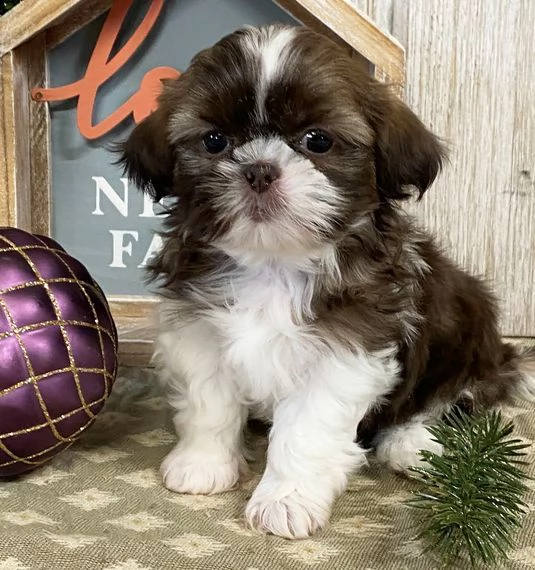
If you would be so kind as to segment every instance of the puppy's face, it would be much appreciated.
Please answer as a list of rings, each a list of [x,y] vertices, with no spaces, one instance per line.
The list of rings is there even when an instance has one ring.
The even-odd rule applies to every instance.
[[[157,200],[169,194],[180,198],[172,213],[174,227],[185,236],[210,243],[232,255],[313,255],[371,220],[370,213],[393,200],[408,197],[407,186],[415,186],[423,194],[440,168],[442,152],[440,145],[413,114],[383,86],[368,76],[340,47],[308,29],[271,26],[259,29],[241,29],[195,57],[187,71],[177,80],[166,85],[157,111],[136,128],[124,147],[123,162],[130,177]]]

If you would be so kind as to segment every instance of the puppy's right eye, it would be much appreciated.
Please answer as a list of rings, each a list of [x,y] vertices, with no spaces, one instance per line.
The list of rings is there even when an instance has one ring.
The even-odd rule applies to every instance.
[[[320,129],[314,128],[307,131],[304,135],[300,143],[303,148],[315,154],[323,154],[329,151],[333,145],[333,141],[330,135]]]
[[[222,132],[217,130],[213,130],[206,134],[203,138],[203,143],[206,150],[211,154],[218,154],[224,151],[227,147],[229,143],[228,139]]]

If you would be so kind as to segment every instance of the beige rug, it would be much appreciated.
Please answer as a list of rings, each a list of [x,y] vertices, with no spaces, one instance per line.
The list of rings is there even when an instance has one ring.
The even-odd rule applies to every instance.
[[[246,499],[258,479],[258,475],[238,491],[210,497],[177,496],[164,489],[158,477],[158,465],[174,441],[167,410],[151,372],[137,369],[122,369],[112,397],[96,423],[76,445],[59,456],[47,467],[16,481],[0,481],[0,570],[161,570],[174,569],[223,570],[326,570],[438,569],[438,564],[422,553],[421,546],[415,539],[418,513],[403,505],[415,484],[379,469],[370,468],[351,478],[349,489],[338,502],[330,526],[315,538],[292,542],[251,532],[244,527],[241,518]],[[510,562],[502,567],[523,570],[535,567],[535,482],[531,482],[532,490],[527,498],[531,504]],[[513,409],[512,413],[520,435],[527,439],[535,438],[535,415],[532,409]],[[253,468],[260,474],[265,438],[258,436],[253,440],[259,459]],[[531,472],[535,477],[535,457],[531,455]]]

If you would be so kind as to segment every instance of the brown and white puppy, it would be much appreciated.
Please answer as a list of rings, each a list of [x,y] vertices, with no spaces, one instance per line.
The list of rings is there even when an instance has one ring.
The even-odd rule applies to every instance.
[[[286,537],[306,537],[326,523],[334,501],[344,488],[349,472],[365,462],[365,445],[373,445],[379,459],[401,472],[419,462],[419,449],[440,450],[424,427],[462,398],[484,408],[519,397],[535,398],[535,358],[503,344],[497,331],[495,303],[484,284],[456,268],[395,204],[416,192],[420,197],[436,178],[445,155],[440,142],[388,88],[368,76],[346,53],[331,41],[305,28],[271,26],[239,30],[196,56],[183,76],[165,86],[157,111],[138,126],[123,147],[122,161],[129,177],[154,198],[177,197],[167,219],[163,247],[151,265],[152,276],[160,281],[162,298],[155,359],[169,391],[179,443],[161,465],[165,486],[179,493],[217,493],[235,487],[244,466],[242,430],[249,414],[272,421],[266,470],[245,511],[252,527]]]

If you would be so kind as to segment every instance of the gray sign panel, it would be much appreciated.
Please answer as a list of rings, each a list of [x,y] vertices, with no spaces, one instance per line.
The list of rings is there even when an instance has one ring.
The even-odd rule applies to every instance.
[[[52,234],[70,253],[82,261],[108,295],[139,295],[148,293],[144,280],[143,264],[159,242],[154,233],[161,221],[158,210],[124,179],[107,148],[111,142],[125,138],[134,125],[131,116],[101,139],[89,140],[81,135],[77,127],[76,98],[65,102],[51,103],[52,193]],[[99,88],[92,124],[100,122],[138,91],[143,76],[155,67],[167,66],[183,71],[195,53],[212,44],[221,37],[246,24],[264,24],[274,22],[296,22],[270,0],[168,0],[154,28],[138,50],[122,69]],[[49,52],[49,68],[50,86],[62,86],[79,80],[84,74],[105,18],[101,17]],[[146,1],[136,1],[126,18],[111,56],[125,43],[142,20],[150,3]]]

